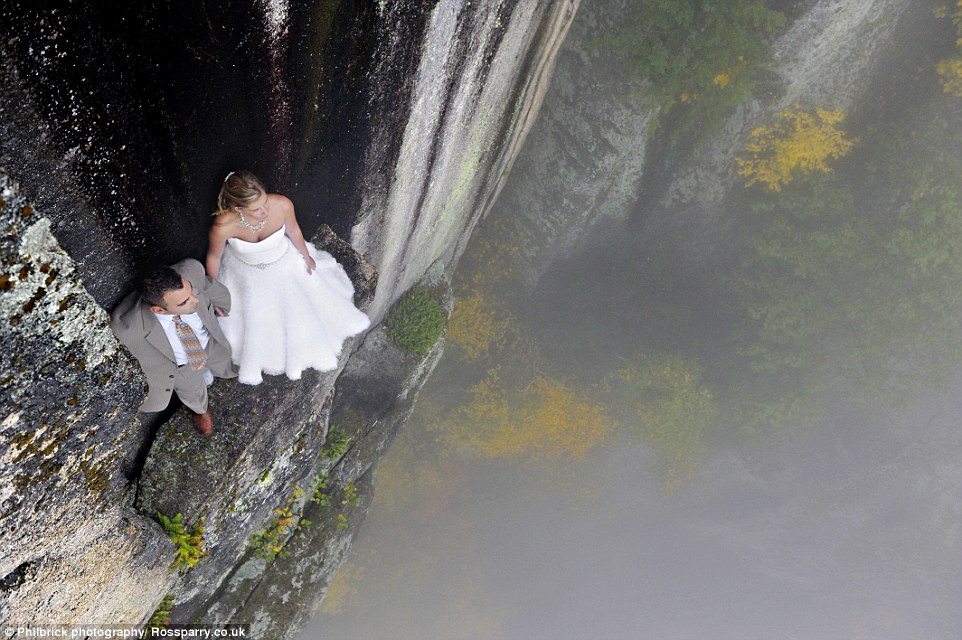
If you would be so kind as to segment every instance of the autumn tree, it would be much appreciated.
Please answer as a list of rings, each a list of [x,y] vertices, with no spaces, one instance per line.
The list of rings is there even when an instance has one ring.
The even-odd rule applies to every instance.
[[[845,118],[842,110],[815,109],[813,114],[797,104],[780,112],[773,124],[756,128],[751,133],[742,155],[737,158],[739,174],[746,177],[745,187],[758,183],[766,185],[770,190],[777,191],[790,182],[800,173],[821,172],[826,173],[831,171],[826,161],[844,156],[855,144],[836,126]]]
[[[448,341],[469,360],[477,360],[489,356],[506,345],[510,331],[516,330],[516,323],[512,315],[493,302],[489,296],[479,291],[465,288],[462,294],[456,298],[455,306],[450,318],[446,335]]]
[[[956,29],[956,42],[957,50],[956,55],[940,60],[937,65],[937,72],[942,79],[944,91],[962,98],[962,0],[957,0],[954,9],[949,5],[944,5],[935,9],[936,18],[949,18]]]
[[[522,290],[513,263],[520,250],[519,239],[524,237],[510,216],[492,220],[474,238],[460,265],[455,287],[458,292],[446,336],[461,361],[450,381],[449,399],[461,399],[436,412],[428,426],[438,433],[440,441],[454,448],[486,457],[515,459],[530,458],[580,460],[609,433],[609,424],[601,405],[588,400],[585,393],[574,389],[544,372],[538,344],[509,309],[515,293]]]
[[[505,382],[499,369],[491,369],[483,380],[469,389],[467,401],[451,416],[433,427],[447,443],[459,449],[471,451],[485,457],[514,459],[526,457],[534,458],[580,460],[590,450],[604,439],[610,428],[602,406],[587,400],[585,396],[548,377],[538,375],[525,387]]]

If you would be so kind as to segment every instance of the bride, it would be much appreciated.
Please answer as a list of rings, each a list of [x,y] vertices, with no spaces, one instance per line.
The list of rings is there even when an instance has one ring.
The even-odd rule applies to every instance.
[[[353,286],[341,266],[328,253],[318,250],[305,240],[296,219],[292,202],[283,195],[267,193],[262,183],[250,172],[241,170],[228,174],[220,191],[215,222],[210,231],[206,267],[207,275],[217,279],[231,291],[231,314],[218,314],[221,326],[231,345],[233,361],[239,366],[239,381],[250,385],[262,382],[262,373],[275,374],[285,373],[292,380],[299,379],[304,369],[311,368],[324,371],[336,368],[343,341],[367,328],[370,322],[367,316],[353,305]]]

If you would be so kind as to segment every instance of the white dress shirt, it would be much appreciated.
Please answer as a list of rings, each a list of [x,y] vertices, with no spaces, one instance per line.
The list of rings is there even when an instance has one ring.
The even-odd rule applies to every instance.
[[[178,367],[189,363],[186,351],[177,334],[173,319],[173,314],[154,313],[163,328],[174,354]],[[208,343],[210,339],[210,335],[196,311],[195,312],[190,314],[180,314],[181,320],[191,327],[198,339],[202,348],[206,349]],[[210,385],[213,381],[213,374],[205,366],[204,375],[206,384]]]

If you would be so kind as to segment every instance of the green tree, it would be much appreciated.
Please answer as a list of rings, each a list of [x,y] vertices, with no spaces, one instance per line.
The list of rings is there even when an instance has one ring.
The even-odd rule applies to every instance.
[[[651,105],[667,110],[680,103],[688,106],[687,122],[717,123],[731,106],[738,104],[751,92],[756,78],[758,65],[770,59],[770,49],[765,38],[784,24],[784,14],[767,9],[763,0],[730,0],[722,3],[709,0],[639,0],[625,17],[623,29],[600,39],[601,45],[623,55],[629,77],[636,78],[641,91],[650,98]]]
[[[714,393],[701,382],[702,368],[696,361],[674,354],[651,354],[637,357],[633,363],[617,371],[606,379],[605,384],[609,413],[616,417],[626,435],[640,438],[655,453],[656,465],[665,493],[671,493],[698,477],[705,453],[704,434],[716,414]]]
[[[900,402],[916,389],[943,381],[962,355],[958,321],[962,311],[962,193],[958,178],[962,171],[958,158],[935,154],[928,162],[888,167],[905,175],[883,172],[878,187],[884,193],[856,199],[849,188],[833,176],[811,176],[787,187],[780,194],[766,193],[753,205],[744,223],[758,229],[745,245],[734,287],[758,329],[754,339],[744,350],[756,372],[768,375],[796,374],[802,389],[835,388],[869,401]]]

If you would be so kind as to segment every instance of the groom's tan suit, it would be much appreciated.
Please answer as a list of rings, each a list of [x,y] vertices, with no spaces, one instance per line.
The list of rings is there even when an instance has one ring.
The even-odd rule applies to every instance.
[[[147,379],[148,393],[139,410],[146,412],[162,411],[168,405],[176,383],[183,385],[183,376],[190,373],[190,367],[178,367],[173,350],[163,328],[149,305],[141,300],[137,292],[133,292],[118,305],[112,314],[111,327],[117,337],[139,361]],[[199,301],[196,311],[211,337],[207,345],[207,366],[215,377],[228,378],[237,377],[236,369],[232,363],[230,346],[218,323],[213,308],[217,306],[225,311],[230,310],[230,293],[224,285],[207,277],[203,267],[197,260],[186,259],[171,267],[188,281]],[[188,386],[200,388],[186,390],[203,396],[206,404],[206,386],[201,373],[188,377]]]

